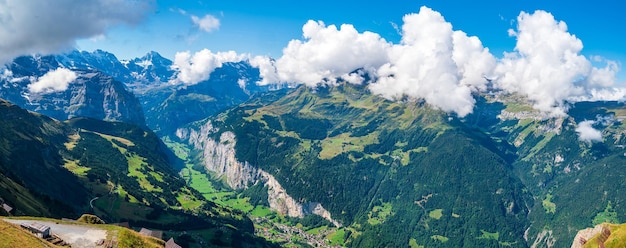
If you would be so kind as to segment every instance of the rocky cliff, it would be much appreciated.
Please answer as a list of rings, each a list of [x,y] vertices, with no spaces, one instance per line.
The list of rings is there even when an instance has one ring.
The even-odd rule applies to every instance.
[[[88,69],[67,69],[52,56],[25,56],[14,59],[13,63],[0,70],[0,83],[2,90],[0,90],[0,97],[5,99],[23,108],[40,113],[61,120],[80,116],[109,121],[117,121],[133,123],[145,127],[145,120],[142,108],[138,99],[127,89],[123,83],[102,72]],[[32,90],[33,85],[41,83],[43,78],[49,73],[60,69],[76,76],[64,84],[64,88],[59,86],[59,79],[48,77],[46,82],[48,87],[59,87],[52,90]]]
[[[326,219],[331,222],[336,226],[341,226],[321,204],[316,202],[302,202],[297,200],[290,196],[277,180],[270,174],[260,169],[255,167],[246,161],[242,162],[237,160],[235,156],[235,150],[236,138],[233,132],[228,131],[220,133],[219,140],[212,139],[212,136],[219,133],[219,129],[213,126],[210,120],[197,129],[189,128],[182,128],[177,130],[176,134],[179,139],[185,140],[196,149],[202,152],[204,165],[206,169],[215,173],[217,177],[221,177],[225,178],[228,185],[234,189],[244,189],[257,183],[261,183],[268,188],[268,201],[271,209],[278,211],[279,213],[293,217],[304,217],[310,214],[316,214]]]

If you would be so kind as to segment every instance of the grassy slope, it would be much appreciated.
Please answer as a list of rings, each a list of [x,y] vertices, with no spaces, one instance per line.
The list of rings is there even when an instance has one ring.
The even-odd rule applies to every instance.
[[[130,221],[132,226],[142,226],[156,229],[177,230],[200,228],[213,230],[213,234],[206,243],[227,246],[250,244],[267,246],[264,241],[253,236],[253,224],[240,212],[226,208],[204,199],[200,193],[187,186],[172,168],[165,148],[155,134],[130,124],[106,122],[81,118],[61,122],[26,111],[6,102],[1,102],[0,112],[4,118],[0,119],[0,128],[3,134],[0,138],[0,183],[3,187],[0,191],[1,197],[16,209],[15,214],[75,218],[85,211],[94,212],[109,222]],[[73,207],[68,207],[57,202],[62,202]],[[94,210],[89,206],[90,201],[94,206]]]
[[[604,223],[603,225],[611,231],[608,237],[602,233],[599,233],[587,241],[588,242],[581,247],[586,248],[592,248],[599,247],[600,242],[604,243],[604,247],[609,248],[619,248],[626,247],[626,224],[622,224],[618,225],[616,224]]]
[[[0,248],[26,247],[32,248],[57,247],[49,243],[44,240],[38,238],[18,226],[8,223],[0,219]]]
[[[37,218],[23,217],[19,219],[29,219],[47,221],[73,225],[91,226],[98,229],[103,229],[116,234],[109,235],[111,240],[118,240],[120,248],[125,247],[129,248],[134,247],[159,248],[163,247],[165,243],[163,240],[159,240],[152,237],[147,237],[133,230],[117,226],[103,224],[97,225],[89,224],[85,224],[78,222],[65,222],[60,220],[45,218]],[[18,246],[31,248],[42,247],[57,247],[48,242],[33,235],[29,232],[24,230],[18,226],[4,221],[0,219],[0,247],[18,247]]]
[[[407,245],[411,238],[418,240],[418,244],[435,245],[443,240],[450,240],[450,245],[491,244],[489,240],[458,239],[470,235],[481,237],[483,233],[464,229],[476,224],[480,217],[485,225],[480,228],[490,232],[496,232],[498,209],[485,207],[479,217],[472,217],[471,209],[463,206],[478,204],[488,206],[516,202],[511,215],[516,216],[523,208],[519,184],[508,175],[505,162],[484,145],[491,141],[466,132],[441,112],[419,103],[394,103],[368,94],[359,86],[345,86],[314,91],[303,87],[269,105],[257,105],[253,101],[215,119],[213,123],[224,131],[233,130],[238,138],[237,157],[250,162],[273,174],[294,197],[318,201],[338,219],[353,230],[347,236],[354,246]],[[506,194],[490,198],[485,195],[471,191],[472,187],[444,186],[440,182],[455,182],[459,180],[486,189],[500,186]],[[506,223],[515,226],[500,237],[502,242],[516,242],[515,237],[521,237],[523,220],[509,215]],[[433,226],[440,226],[451,221],[463,232],[446,232],[450,237],[439,235]],[[429,220],[428,211],[443,209],[441,220]],[[424,204],[426,211],[414,203],[430,193],[434,198]],[[393,215],[382,212],[380,202],[390,203]],[[463,143],[459,148],[450,149],[460,140],[477,140]],[[487,170],[472,168],[471,163],[493,168]],[[475,154],[477,158],[465,159],[458,154]],[[487,187],[477,185],[500,177]],[[459,179],[451,180],[445,177],[457,177],[458,172],[462,175]],[[432,142],[445,137],[446,141],[441,140],[436,146]],[[402,219],[412,221],[400,225]],[[458,199],[458,195],[472,195]],[[451,159],[455,161],[441,163]]]

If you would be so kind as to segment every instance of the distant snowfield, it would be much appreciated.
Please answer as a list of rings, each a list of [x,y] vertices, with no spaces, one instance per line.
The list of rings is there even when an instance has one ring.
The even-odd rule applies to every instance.
[[[89,248],[93,248],[97,247],[96,242],[103,239],[106,239],[107,235],[107,230],[96,228],[89,226],[63,224],[59,224],[56,222],[32,220],[3,219],[4,221],[15,224],[23,224],[28,225],[32,223],[36,223],[49,226],[51,234],[54,234],[58,236],[73,247]]]

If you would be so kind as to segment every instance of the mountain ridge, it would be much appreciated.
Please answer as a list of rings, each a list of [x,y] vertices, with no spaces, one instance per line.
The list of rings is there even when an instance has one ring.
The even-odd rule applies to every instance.
[[[0,99],[0,113],[7,118],[0,119],[0,183],[3,187],[0,193],[3,202],[15,208],[9,214],[53,217],[74,218],[85,212],[94,213],[109,222],[128,222],[132,225],[180,232],[196,230],[212,233],[206,241],[217,246],[249,245],[272,246],[271,244],[254,236],[254,228],[250,220],[239,212],[205,199],[200,193],[186,185],[174,169],[163,144],[155,134],[136,125],[120,122],[109,122],[81,117],[62,122],[21,108],[6,101]],[[206,242],[199,239],[194,242]]]

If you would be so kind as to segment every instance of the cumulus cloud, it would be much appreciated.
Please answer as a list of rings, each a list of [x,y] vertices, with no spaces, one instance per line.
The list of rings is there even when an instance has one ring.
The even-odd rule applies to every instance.
[[[259,85],[266,85],[280,82],[277,70],[275,64],[275,60],[270,58],[266,56],[255,56],[249,61],[252,66],[258,68],[261,76],[262,80],[256,83]]]
[[[586,120],[579,123],[578,124],[575,130],[579,135],[579,139],[580,141],[589,142],[602,142],[603,140],[601,131],[594,128],[592,127],[595,123],[595,121],[591,120]]]
[[[2,0],[0,4],[0,51],[0,64],[7,62],[17,56],[38,53],[53,53],[73,47],[76,39],[94,37],[102,34],[110,27],[123,24],[133,25],[139,23],[154,4],[154,0],[139,1],[133,0],[58,0],[54,1],[42,0]]]
[[[523,12],[517,18],[518,25],[516,30],[509,30],[509,34],[517,38],[515,51],[504,55],[496,69],[498,87],[508,91],[518,93],[527,96],[533,103],[535,108],[555,116],[561,116],[566,115],[567,108],[566,101],[573,101],[606,97],[623,97],[623,93],[616,89],[606,88],[613,86],[615,79],[615,74],[619,69],[615,63],[609,61],[605,68],[593,68],[591,61],[580,54],[583,47],[582,41],[568,32],[566,23],[562,21],[556,21],[552,14],[540,10],[531,14]]]
[[[485,87],[486,81],[483,74],[490,73],[495,64],[495,59],[482,45],[477,37],[469,37],[461,31],[454,31],[451,24],[445,20],[441,14],[426,7],[422,7],[419,13],[407,15],[403,18],[402,35],[401,44],[393,46],[389,51],[389,62],[378,69],[378,80],[369,86],[372,91],[387,98],[396,99],[406,96],[423,99],[428,103],[445,111],[456,113],[460,116],[464,116],[472,112],[475,101],[471,93],[473,89],[481,89]]]
[[[626,89],[616,86],[615,81],[619,67],[618,63],[597,56],[586,58],[581,53],[583,46],[582,41],[568,32],[566,23],[556,20],[549,12],[541,11],[530,13],[521,12],[517,19],[517,27],[508,31],[517,41],[514,50],[497,59],[484,47],[479,38],[457,30],[439,13],[427,7],[421,7],[419,13],[404,15],[402,26],[396,28],[403,37],[398,44],[394,44],[371,32],[358,32],[352,25],[346,24],[339,26],[327,25],[320,21],[308,21],[303,27],[303,40],[291,40],[283,50],[283,56],[275,60],[264,57],[256,57],[250,62],[261,70],[262,84],[286,82],[303,84],[313,87],[323,84],[335,84],[337,79],[358,85],[364,82],[365,74],[372,79],[368,87],[374,93],[389,99],[415,98],[424,100],[429,104],[448,112],[453,112],[462,117],[472,112],[475,102],[473,93],[487,90],[486,78],[490,78],[495,88],[527,97],[536,109],[553,116],[565,116],[570,102],[589,100],[623,100],[626,96]],[[599,64],[605,67],[594,67]]]
[[[320,21],[308,21],[302,28],[304,40],[292,40],[283,51],[283,56],[275,61],[264,57],[257,57],[251,60],[253,66],[259,67],[263,80],[260,84],[283,82],[297,82],[313,87],[323,84],[335,84],[337,79],[356,84],[363,84],[365,73],[376,80],[368,86],[373,93],[392,99],[400,99],[404,97],[419,98],[436,107],[464,116],[472,112],[475,101],[472,96],[472,91],[485,89],[486,80],[483,75],[492,73],[496,60],[482,44],[477,37],[468,37],[463,31],[454,31],[451,24],[445,21],[442,15],[426,7],[422,7],[419,13],[405,16],[402,28],[402,40],[400,44],[391,44],[374,32],[359,32],[351,25],[345,24],[338,27],[334,25],[326,25]]]
[[[192,55],[189,51],[176,53],[172,68],[177,71],[176,78],[171,82],[174,83],[195,84],[209,79],[211,73],[217,68],[221,67],[223,63],[230,62],[238,62],[246,59],[249,55],[241,55],[233,51],[213,53],[209,49],[204,49],[198,52],[197,52]]]
[[[201,18],[197,16],[191,14],[191,18],[193,22],[199,29],[208,33],[212,32],[219,29],[220,25],[220,20],[217,18],[209,14],[206,14],[205,16]]]
[[[13,76],[13,72],[6,68],[4,70],[3,69],[1,74],[0,72],[0,79],[5,79],[14,77]]]
[[[35,82],[27,86],[31,93],[49,93],[67,90],[69,84],[75,80],[79,76],[74,72],[65,68],[57,68],[56,70],[50,71],[42,76]]]
[[[286,82],[300,82],[312,87],[322,83],[335,83],[336,78],[341,77],[361,68],[366,69],[374,69],[388,62],[387,51],[390,45],[376,33],[368,32],[359,33],[352,25],[344,24],[338,28],[334,25],[327,26],[321,21],[316,22],[310,20],[302,28],[304,40],[292,40],[283,51],[283,56],[275,62],[279,80]]]

